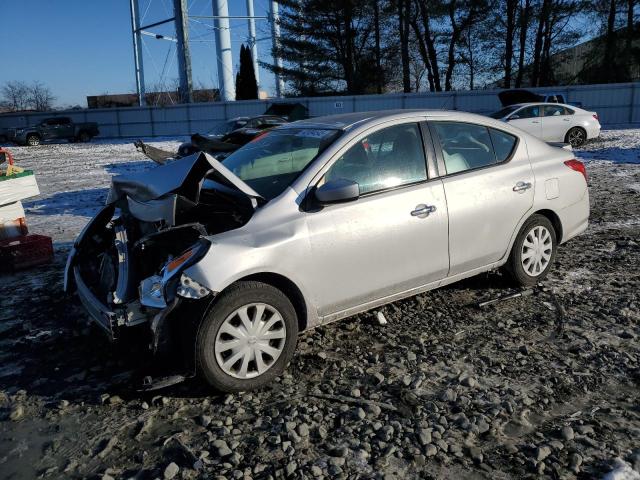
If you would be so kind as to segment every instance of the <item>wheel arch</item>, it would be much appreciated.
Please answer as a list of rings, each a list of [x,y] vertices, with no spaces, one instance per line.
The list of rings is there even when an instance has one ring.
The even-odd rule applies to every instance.
[[[562,223],[559,216],[552,210],[548,209],[541,209],[532,213],[528,218],[529,218],[533,215],[538,214],[543,216],[547,218],[551,223],[555,231],[556,235],[556,241],[558,245],[562,242],[563,234],[563,230]]]
[[[269,272],[260,272],[251,274],[240,278],[231,284],[232,285],[238,282],[247,281],[258,281],[270,285],[279,290],[290,300],[296,312],[298,322],[299,332],[306,330],[308,323],[308,305],[302,292],[298,286],[291,280],[285,276],[277,273]]]

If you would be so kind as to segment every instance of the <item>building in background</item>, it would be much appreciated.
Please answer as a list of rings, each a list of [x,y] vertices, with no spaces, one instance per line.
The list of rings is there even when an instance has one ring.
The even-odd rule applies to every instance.
[[[93,96],[87,96],[87,105],[89,109],[106,108],[129,107],[138,106],[138,96],[134,93],[126,93],[124,94],[108,94]],[[146,92],[145,97],[147,106],[169,106],[181,103],[179,91],[158,92]],[[193,91],[193,99],[194,103],[200,103],[218,101],[220,100],[219,89],[201,89]]]

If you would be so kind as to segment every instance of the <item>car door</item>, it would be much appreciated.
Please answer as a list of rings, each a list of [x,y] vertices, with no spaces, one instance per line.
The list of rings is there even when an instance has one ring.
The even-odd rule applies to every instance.
[[[41,125],[40,130],[40,134],[43,140],[47,140],[50,139],[55,138],[56,133],[58,125],[58,119],[49,119],[44,121]]]
[[[512,113],[507,119],[508,123],[529,133],[537,137],[541,137],[542,133],[542,125],[540,119],[540,106],[536,105],[529,105],[531,106],[526,106]]]
[[[324,316],[397,294],[445,278],[449,268],[446,202],[442,181],[428,178],[421,127],[418,122],[409,122],[371,131],[354,140],[346,151],[327,166],[315,186],[337,179],[345,179],[358,182],[361,196],[355,201],[321,206],[305,213],[311,245],[312,291],[316,292],[319,315]]]
[[[74,128],[73,124],[69,118],[64,117],[59,119],[59,123],[56,134],[56,138],[62,139],[66,139],[70,138],[74,136]]]
[[[511,239],[521,219],[531,210],[533,203],[534,179],[525,143],[512,134],[498,129],[477,124],[448,121],[428,122],[434,141],[448,207],[450,264],[449,277],[485,267],[503,258],[509,247]]]
[[[544,105],[542,108],[543,117],[542,118],[542,134],[541,138],[546,141],[557,142],[563,142],[566,134],[571,126],[571,117],[565,107],[561,105]]]

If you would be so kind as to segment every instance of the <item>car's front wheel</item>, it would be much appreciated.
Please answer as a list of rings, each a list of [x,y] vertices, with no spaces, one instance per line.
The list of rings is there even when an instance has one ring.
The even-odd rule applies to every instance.
[[[557,241],[555,229],[549,219],[542,215],[535,214],[524,223],[514,243],[506,268],[516,282],[523,286],[533,286],[547,275],[555,258],[557,247]]]
[[[197,338],[197,354],[200,371],[208,383],[221,391],[232,392],[256,389],[267,385],[283,372],[293,356],[297,344],[298,324],[295,309],[289,300],[281,291],[270,285],[261,282],[248,281],[237,283],[221,294],[205,317]]]

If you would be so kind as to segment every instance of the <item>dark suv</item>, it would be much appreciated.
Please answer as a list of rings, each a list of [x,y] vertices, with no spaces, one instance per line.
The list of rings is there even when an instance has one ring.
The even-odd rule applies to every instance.
[[[11,128],[7,129],[7,136],[9,140],[17,144],[22,145],[34,146],[39,145],[42,141],[62,139],[73,141],[87,142],[99,134],[98,126],[96,122],[75,123],[68,117],[53,117],[44,120],[33,126],[27,127]]]

